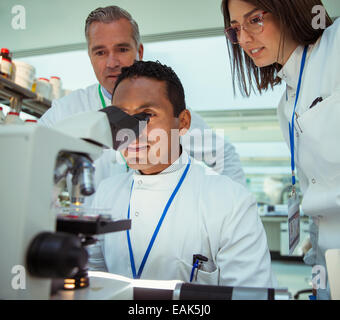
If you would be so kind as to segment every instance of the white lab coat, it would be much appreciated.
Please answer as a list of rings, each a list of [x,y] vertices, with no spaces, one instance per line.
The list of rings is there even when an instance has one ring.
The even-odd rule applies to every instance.
[[[211,143],[205,143],[201,136],[201,132],[209,128],[202,118],[191,110],[192,121],[190,130],[182,139],[182,147],[189,152],[189,154],[213,168],[218,173],[229,176],[232,179],[246,186],[245,177],[238,154],[237,154],[233,145],[226,140],[214,134],[212,136],[215,140]],[[102,106],[98,90],[98,84],[94,84],[84,89],[75,90],[67,96],[52,102],[52,107],[39,119],[38,123],[51,128],[57,122],[62,120],[67,117],[77,113],[94,110],[100,110]],[[96,171],[95,172],[95,185],[98,186],[100,181],[115,174],[127,171],[126,166],[120,154],[113,150],[105,150],[103,156],[95,162]],[[86,204],[89,206],[94,196],[86,197]],[[103,94],[104,99],[107,106],[111,105],[111,101]],[[191,146],[190,141],[195,141],[194,147]]]
[[[295,158],[300,187],[303,194],[302,207],[304,213],[312,218],[311,233],[311,240],[313,247],[306,257],[305,262],[312,265],[320,265],[325,266],[325,250],[333,248],[340,248],[340,136],[340,76],[340,19],[337,19],[333,25],[326,29],[323,35],[314,45],[309,47],[298,104],[296,110],[298,115],[295,119]],[[302,54],[304,49],[301,45],[294,52],[278,75],[287,83],[287,93],[282,97],[278,109],[278,115],[282,131],[286,142],[290,147],[288,124],[291,120],[293,111]],[[322,97],[323,101],[312,108],[309,108],[317,97]],[[328,293],[321,289],[318,293],[319,298],[328,298]]]
[[[196,283],[215,285],[261,287],[274,287],[275,281],[272,276],[270,256],[265,232],[257,210],[256,199],[246,188],[225,176],[206,174],[210,170],[191,159],[192,164],[184,181],[166,215],[143,271],[141,279],[168,280],[181,280],[189,283],[193,262],[193,254],[202,254],[209,259],[198,273]],[[113,219],[126,219],[128,210],[131,185],[134,180],[134,185],[131,197],[130,213],[132,222],[130,234],[137,272],[155,228],[170,196],[184,171],[189,157],[184,150],[181,156],[167,171],[179,163],[185,163],[175,171],[153,175],[142,175],[135,171],[108,178],[101,183],[93,204],[93,208],[111,209]],[[126,230],[105,235],[101,247],[105,260],[100,265],[100,254],[95,252],[95,270],[102,270],[132,278]],[[94,261],[90,256],[90,265]]]

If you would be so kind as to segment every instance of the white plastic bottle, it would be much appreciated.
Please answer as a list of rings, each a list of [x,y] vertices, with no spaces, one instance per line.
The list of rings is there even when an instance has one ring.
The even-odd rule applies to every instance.
[[[51,85],[52,89],[50,98],[51,100],[55,100],[61,98],[62,92],[62,85],[60,77],[55,76],[51,76],[49,81]]]
[[[36,81],[35,89],[35,93],[40,95],[46,98],[47,99],[51,99],[52,90],[52,86],[47,78],[38,78]]]
[[[20,117],[18,112],[12,110],[8,112],[5,118],[5,124],[24,124],[24,122]]]
[[[4,124],[5,118],[5,116],[3,112],[3,109],[0,105],[0,124]]]

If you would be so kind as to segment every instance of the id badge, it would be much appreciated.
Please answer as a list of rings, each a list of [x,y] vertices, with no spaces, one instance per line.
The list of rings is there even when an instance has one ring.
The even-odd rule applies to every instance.
[[[299,198],[295,190],[295,188],[294,187],[291,196],[288,201],[288,219],[289,241],[289,255],[292,255],[300,240],[300,208],[299,210],[300,205]]]

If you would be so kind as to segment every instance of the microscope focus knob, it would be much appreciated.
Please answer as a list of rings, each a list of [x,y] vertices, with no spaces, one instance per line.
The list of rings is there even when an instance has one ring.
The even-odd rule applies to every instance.
[[[27,269],[32,276],[47,278],[64,278],[73,276],[79,269],[83,269],[86,265],[88,260],[88,254],[81,244],[81,240],[76,236],[71,234],[60,232],[53,233],[49,232],[44,232],[39,234],[34,238],[29,247],[27,252],[26,261]]]

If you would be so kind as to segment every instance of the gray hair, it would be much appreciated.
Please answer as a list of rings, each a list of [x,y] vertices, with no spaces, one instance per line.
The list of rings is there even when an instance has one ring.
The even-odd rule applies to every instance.
[[[88,16],[86,20],[85,27],[85,35],[88,43],[89,41],[89,29],[90,25],[94,22],[98,22],[107,23],[113,22],[123,18],[129,21],[131,25],[133,30],[132,37],[135,42],[138,50],[140,43],[140,37],[139,28],[137,23],[127,11],[117,6],[109,6],[105,7],[100,7],[92,11]]]

